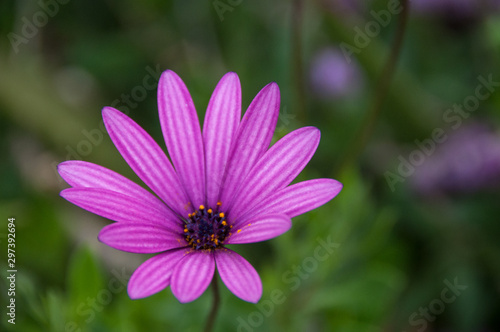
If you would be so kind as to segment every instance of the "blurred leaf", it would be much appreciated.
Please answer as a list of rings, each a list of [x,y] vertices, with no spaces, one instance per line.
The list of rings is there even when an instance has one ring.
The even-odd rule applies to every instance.
[[[89,300],[89,296],[95,297],[100,291],[104,289],[104,280],[101,269],[97,260],[91,250],[87,247],[83,246],[76,251],[72,256],[69,264],[68,279],[68,287],[69,301],[71,310],[70,315],[74,320],[79,321],[83,320],[82,311],[82,307],[90,307]]]
[[[45,309],[49,322],[49,327],[50,331],[57,332],[65,332],[65,319],[67,307],[65,301],[62,294],[57,293],[53,291],[49,291],[43,301]]]

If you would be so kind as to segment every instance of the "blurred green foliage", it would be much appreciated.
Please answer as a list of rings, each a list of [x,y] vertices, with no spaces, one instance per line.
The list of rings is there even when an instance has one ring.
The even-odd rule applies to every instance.
[[[55,164],[67,159],[82,159],[100,164],[139,181],[116,151],[106,133],[100,129],[100,109],[113,103],[145,128],[159,142],[163,142],[157,116],[155,87],[131,102],[126,99],[153,71],[171,69],[177,72],[189,88],[201,119],[217,81],[226,71],[235,71],[241,79],[244,109],[263,86],[273,80],[280,85],[282,109],[275,140],[300,126],[313,125],[323,132],[320,147],[300,178],[333,177],[345,184],[342,193],[324,207],[295,218],[292,230],[269,242],[233,247],[256,267],[264,284],[263,300],[257,305],[241,301],[221,286],[222,308],[216,322],[217,331],[491,331],[499,329],[500,258],[499,189],[431,196],[416,193],[409,178],[392,192],[383,173],[396,170],[399,154],[406,155],[415,148],[414,140],[430,137],[434,128],[443,127],[442,113],[474,92],[479,74],[499,80],[500,17],[495,11],[457,22],[446,16],[412,11],[396,75],[375,130],[362,155],[340,173],[336,172],[374,98],[373,93],[394,37],[397,15],[353,58],[362,75],[359,91],[340,98],[319,98],[310,84],[310,71],[316,54],[325,47],[338,47],[343,42],[353,45],[357,30],[374,19],[370,11],[387,9],[387,1],[357,2],[358,10],[332,9],[331,4],[342,1],[219,1],[232,8],[220,14],[214,2],[158,1],[26,1],[7,1],[0,3],[0,163],[1,261],[0,297],[3,309],[7,302],[6,218],[16,217],[16,325],[9,324],[2,310],[2,331],[201,331],[212,300],[210,290],[193,303],[180,304],[168,289],[146,299],[129,300],[125,280],[144,257],[131,254],[117,255],[116,251],[96,241],[98,230],[108,222],[68,203],[57,195],[66,186],[56,174]],[[419,325],[410,317],[441,297],[442,291],[455,279],[468,288],[433,319]],[[498,131],[500,95],[497,91],[463,122],[485,121]],[[28,38],[23,37],[23,28],[50,3],[58,4],[52,16]],[[313,257],[320,241],[333,241],[337,246],[323,262]],[[13,32],[27,42],[12,44]]]

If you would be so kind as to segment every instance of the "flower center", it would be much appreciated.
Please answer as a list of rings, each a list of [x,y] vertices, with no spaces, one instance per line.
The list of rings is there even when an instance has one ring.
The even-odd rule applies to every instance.
[[[193,249],[200,250],[209,250],[222,247],[223,241],[231,234],[230,231],[233,226],[228,224],[224,213],[217,211],[222,203],[218,202],[215,211],[210,208],[206,209],[202,204],[195,212],[189,214],[188,218],[185,222],[184,232],[185,238],[188,243]]]

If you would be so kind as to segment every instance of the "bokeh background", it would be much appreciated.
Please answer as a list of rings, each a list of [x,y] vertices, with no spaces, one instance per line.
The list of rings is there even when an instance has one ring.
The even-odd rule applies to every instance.
[[[344,190],[328,204],[294,219],[294,227],[283,235],[267,242],[235,247],[258,269],[265,289],[259,305],[243,302],[221,286],[222,307],[216,322],[216,331],[500,331],[500,208],[499,204],[500,162],[500,22],[499,1],[413,0],[401,53],[387,96],[370,132],[362,133],[373,110],[376,91],[401,18],[398,1],[284,0],[158,1],[3,0],[0,4],[0,265],[1,331],[201,331],[211,304],[211,290],[192,303],[180,304],[168,289],[146,299],[130,301],[126,293],[126,279],[146,257],[117,251],[96,241],[99,230],[109,222],[68,203],[58,195],[66,186],[54,168],[60,162],[74,158],[98,163],[141,183],[117,152],[103,128],[100,111],[109,104],[129,114],[163,146],[156,105],[156,85],[159,74],[167,68],[176,71],[187,84],[202,120],[213,88],[226,71],[237,71],[242,84],[244,109],[263,86],[275,80],[281,88],[281,109],[275,140],[300,126],[313,125],[323,132],[318,151],[299,178],[332,177],[344,183]],[[16,325],[7,323],[7,218],[16,217]],[[324,243],[330,243],[326,258],[319,260],[315,253]],[[357,154],[355,147],[363,134],[370,135]]]

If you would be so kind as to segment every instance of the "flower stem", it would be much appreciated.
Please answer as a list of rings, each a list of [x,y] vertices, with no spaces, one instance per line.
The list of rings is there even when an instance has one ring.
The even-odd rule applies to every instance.
[[[213,291],[213,296],[212,307],[206,322],[204,332],[209,332],[213,331],[213,329],[215,321],[218,311],[220,303],[220,296],[218,286],[217,276],[215,274],[214,276],[211,283],[211,287]]]
[[[291,24],[292,34],[292,69],[291,71],[293,76],[294,90],[296,97],[295,101],[296,103],[297,120],[300,122],[305,122],[306,118],[306,111],[305,113],[306,102],[304,78],[303,59],[302,31],[304,6],[303,0],[294,0],[292,4],[292,20]]]
[[[383,103],[388,92],[395,70],[402,46],[406,29],[409,13],[409,5],[408,0],[400,0],[402,8],[399,18],[396,34],[389,56],[380,76],[374,95],[374,100],[372,108],[367,113],[364,119],[358,134],[352,144],[350,144],[345,155],[340,164],[338,171],[339,174],[356,159],[362,151],[372,133],[382,109]]]

